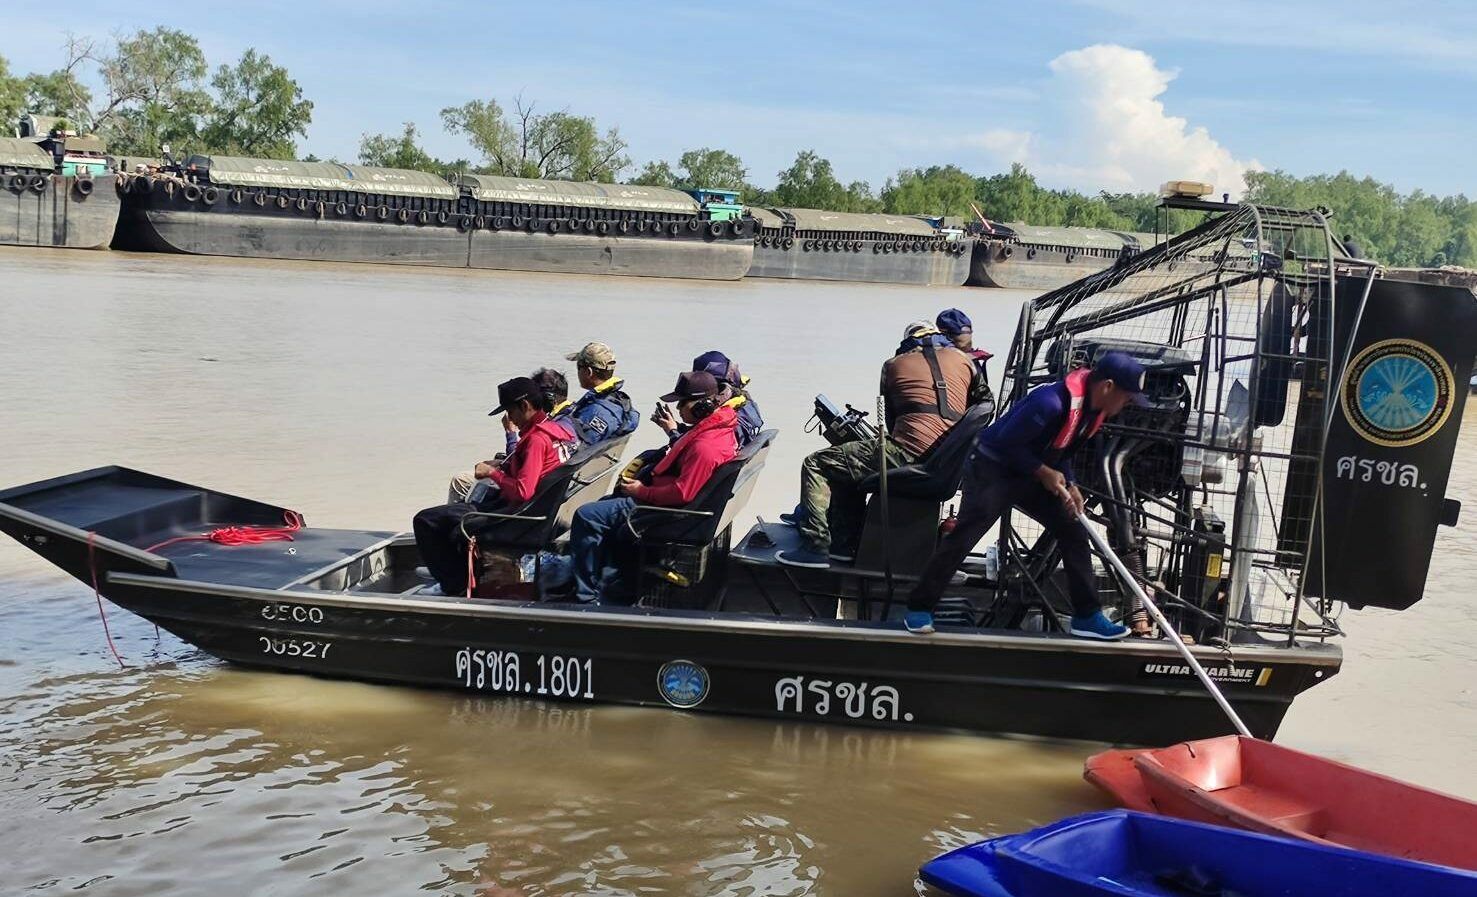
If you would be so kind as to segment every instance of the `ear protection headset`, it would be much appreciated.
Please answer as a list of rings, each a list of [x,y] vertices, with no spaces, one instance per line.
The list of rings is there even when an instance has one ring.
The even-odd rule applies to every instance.
[[[716,410],[720,403],[716,397],[711,397],[698,400],[692,404],[691,408],[693,415],[699,419],[704,418],[712,414]]]

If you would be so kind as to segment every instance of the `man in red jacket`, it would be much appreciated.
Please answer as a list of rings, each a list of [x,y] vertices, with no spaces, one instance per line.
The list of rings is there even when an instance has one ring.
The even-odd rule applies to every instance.
[[[499,405],[490,414],[505,413],[522,435],[513,451],[497,466],[479,465],[479,484],[467,501],[427,508],[414,516],[413,529],[420,554],[443,594],[456,595],[467,592],[467,543],[460,530],[460,521],[468,513],[520,506],[532,498],[542,477],[562,464],[571,454],[575,445],[568,431],[549,419],[550,403],[546,395],[530,377],[518,377],[498,385]],[[422,592],[436,594],[436,586]]]
[[[622,588],[622,568],[628,565],[634,538],[627,523],[639,505],[678,507],[691,503],[718,467],[736,457],[736,410],[721,403],[719,382],[708,371],[687,371],[679,375],[675,391],[661,398],[665,402],[676,402],[678,414],[690,429],[632,478],[622,478],[615,495],[581,507],[573,517],[570,536],[577,600],[586,603],[626,603],[626,590]]]

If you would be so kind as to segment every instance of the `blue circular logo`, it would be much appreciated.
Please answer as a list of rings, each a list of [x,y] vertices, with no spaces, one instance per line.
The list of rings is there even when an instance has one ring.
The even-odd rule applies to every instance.
[[[671,705],[681,708],[690,708],[699,705],[708,695],[710,680],[705,668],[694,662],[687,660],[674,660],[663,664],[658,673],[657,682],[660,695]]]
[[[1453,379],[1446,362],[1429,347],[1417,342],[1397,339],[1378,342],[1367,347],[1354,359],[1344,379],[1341,398],[1346,417],[1354,428],[1367,440],[1389,447],[1412,445],[1429,437],[1443,425],[1453,406]]]

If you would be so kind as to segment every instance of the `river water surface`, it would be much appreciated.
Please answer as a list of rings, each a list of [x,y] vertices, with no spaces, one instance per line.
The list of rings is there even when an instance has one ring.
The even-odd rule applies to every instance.
[[[292,895],[488,894],[897,895],[913,893],[916,865],[944,849],[1104,805],[1079,776],[1091,745],[866,730],[439,693],[230,669],[113,607],[108,617],[126,664],[121,670],[107,649],[90,591],[7,539],[0,542],[0,894],[76,891],[97,895],[237,894]],[[405,530],[413,512],[443,497],[447,475],[498,448],[493,386],[599,338],[615,347],[629,391],[644,410],[696,353],[720,347],[741,363],[770,424],[782,430],[749,510],[770,517],[794,503],[800,458],[823,443],[802,431],[815,392],[870,408],[880,366],[906,323],[958,304],[974,318],[978,344],[1004,355],[1024,295],[1000,291],[758,281],[719,284],[0,248],[0,488],[112,462],[295,508],[316,525]],[[1344,671],[1294,704],[1280,740],[1476,799],[1477,542],[1470,518],[1440,534],[1426,599],[1409,612],[1347,612]],[[1477,421],[1468,420],[1448,495],[1477,502]],[[646,424],[633,444],[658,443]]]

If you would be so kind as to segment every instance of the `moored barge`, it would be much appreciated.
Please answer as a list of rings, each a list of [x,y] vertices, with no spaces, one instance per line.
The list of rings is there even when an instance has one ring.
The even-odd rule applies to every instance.
[[[121,248],[227,256],[405,264],[471,268],[736,280],[744,275],[752,256],[752,219],[713,214],[689,195],[664,188],[465,175],[454,184],[426,172],[321,162],[299,162],[197,155],[165,173],[124,178],[124,215],[117,245]]]
[[[754,239],[753,263],[747,274],[752,277],[852,281],[947,286],[962,286],[969,273],[971,242],[958,233],[932,226],[928,221],[914,216],[838,212],[798,208],[753,208],[749,210],[760,227]]]
[[[1041,293],[1058,288],[1114,264],[1124,252],[1133,253],[1154,246],[1151,236],[1090,228],[1066,227],[1047,227],[1013,223],[994,226],[991,233],[975,241],[967,285],[1031,291]]]
[[[88,249],[107,248],[112,240],[119,217],[120,206],[115,176],[102,170],[102,166],[84,163],[82,147],[88,148],[88,158],[96,139],[60,136],[43,138],[0,138],[0,245],[34,246]]]

